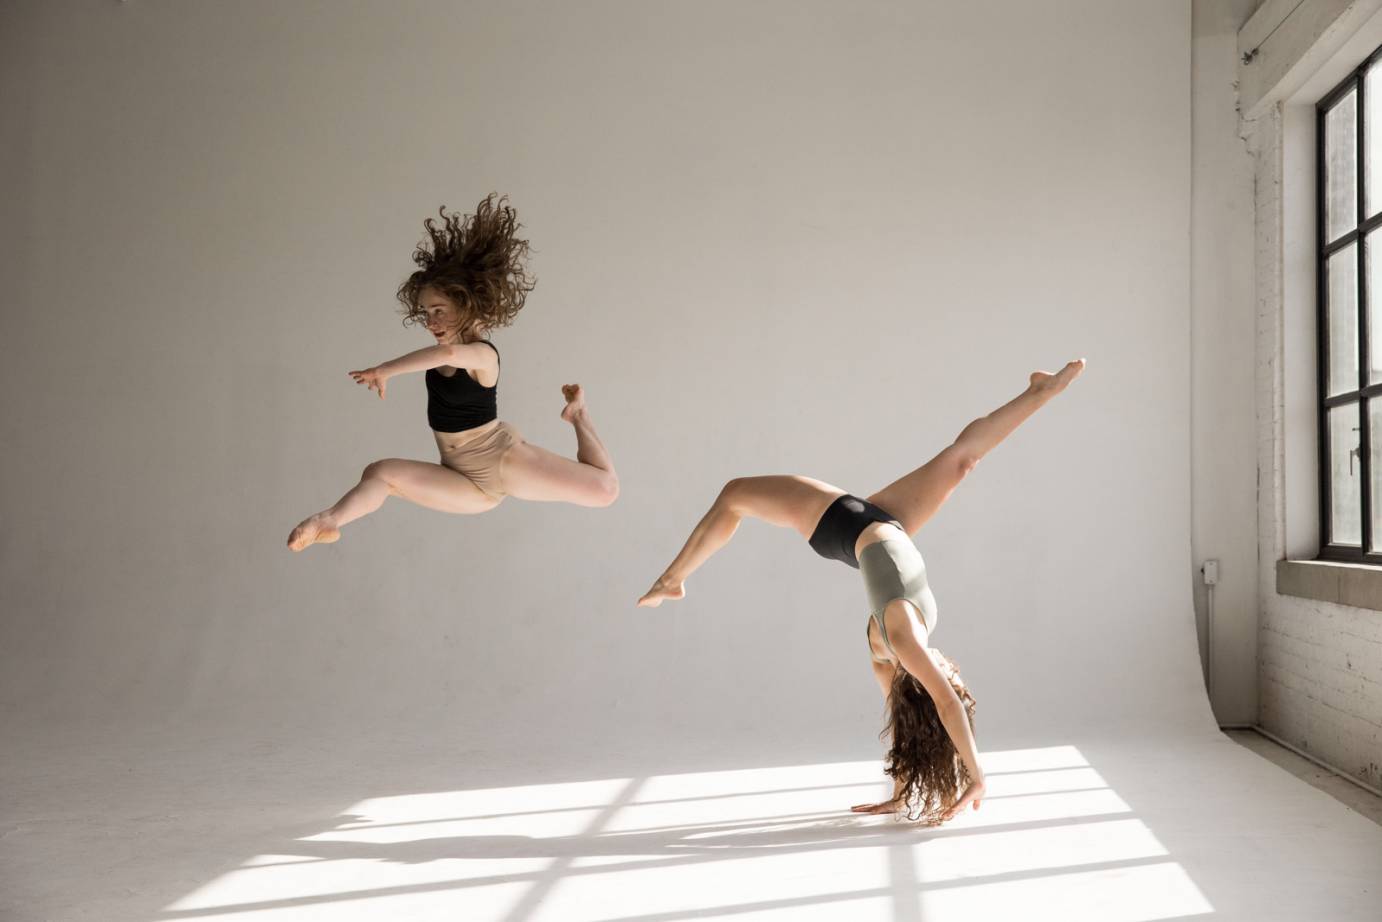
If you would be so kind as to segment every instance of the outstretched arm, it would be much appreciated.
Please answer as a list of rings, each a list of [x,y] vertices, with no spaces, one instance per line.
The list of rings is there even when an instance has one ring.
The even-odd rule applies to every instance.
[[[441,366],[451,366],[476,370],[496,370],[498,366],[497,353],[487,345],[480,343],[439,344],[414,351],[371,368],[348,372],[357,383],[366,384],[369,389],[378,391],[380,398],[384,398],[387,379],[400,374],[424,371]]]

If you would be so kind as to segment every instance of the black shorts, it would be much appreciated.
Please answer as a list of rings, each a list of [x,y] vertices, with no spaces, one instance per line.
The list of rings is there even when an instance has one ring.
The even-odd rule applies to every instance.
[[[871,523],[886,522],[902,527],[901,523],[893,516],[876,505],[858,497],[846,493],[840,496],[824,511],[809,540],[810,546],[822,557],[841,561],[857,569],[859,565],[855,553],[855,546],[860,535]]]

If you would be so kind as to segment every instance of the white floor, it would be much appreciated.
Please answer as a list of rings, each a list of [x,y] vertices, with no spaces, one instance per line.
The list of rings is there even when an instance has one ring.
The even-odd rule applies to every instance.
[[[1174,740],[1060,740],[1021,750],[985,752],[992,793],[979,812],[937,830],[851,815],[846,807],[882,793],[878,762],[802,748],[744,755],[683,743],[675,753],[656,740],[617,753],[606,747],[564,757],[488,747],[484,741],[444,744],[417,733],[321,740],[230,737],[211,728],[179,733],[10,729],[0,767],[0,917],[8,922],[162,920],[419,920],[533,922],[712,919],[757,920],[1089,920],[1095,922],[1178,919],[1375,921],[1382,917],[1382,827],[1223,736],[1201,733]]]

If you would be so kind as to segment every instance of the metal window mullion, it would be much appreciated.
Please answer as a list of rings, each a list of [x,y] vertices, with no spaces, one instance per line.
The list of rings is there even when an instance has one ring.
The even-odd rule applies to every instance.
[[[1331,409],[1358,401],[1361,398],[1370,400],[1374,398],[1382,397],[1382,383],[1375,383],[1360,391],[1355,390],[1337,394],[1327,397],[1323,402],[1324,409]]]
[[[1357,71],[1355,103],[1355,136],[1356,218],[1359,230],[1359,243],[1356,255],[1356,270],[1360,392],[1368,386],[1370,377],[1369,356],[1370,348],[1367,323],[1366,240],[1363,229],[1367,210],[1366,197],[1365,136],[1366,132],[1365,111],[1365,70],[1361,68]],[[1371,522],[1370,419],[1368,398],[1359,396],[1359,443],[1361,519],[1361,551],[1365,556],[1372,548]]]
[[[1325,402],[1328,392],[1328,314],[1325,246],[1327,233],[1326,220],[1327,216],[1326,185],[1327,162],[1326,157],[1326,126],[1327,110],[1322,103],[1317,110],[1317,317],[1317,384],[1320,403],[1318,415],[1319,494],[1322,529],[1321,555],[1326,555],[1333,543],[1332,518],[1331,473],[1329,453],[1328,408]]]
[[[1372,566],[1382,565],[1382,553],[1361,553],[1355,548],[1328,547],[1322,549],[1317,559],[1334,561],[1366,564]]]
[[[1360,238],[1363,232],[1361,228],[1355,227],[1336,239],[1323,245],[1323,251],[1326,258],[1343,249],[1355,242]],[[1382,215],[1378,218],[1382,219]],[[1382,223],[1381,220],[1377,223]]]
[[[1355,548],[1334,546],[1321,549],[1317,559],[1359,563],[1364,563],[1370,565],[1382,565],[1382,552],[1364,553]]]
[[[1332,255],[1382,225],[1382,210],[1356,227],[1348,231],[1335,240],[1325,243],[1324,250],[1326,256]]]

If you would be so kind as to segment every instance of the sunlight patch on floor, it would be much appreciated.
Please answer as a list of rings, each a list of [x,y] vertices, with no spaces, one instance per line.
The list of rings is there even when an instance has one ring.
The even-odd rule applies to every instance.
[[[947,919],[1007,918],[1141,922],[1213,912],[1207,901],[1153,834],[1072,746],[985,753],[990,796],[980,809],[936,830],[847,812],[851,804],[879,799],[886,790],[877,761],[788,766],[374,797],[352,805],[327,829],[280,844],[168,906],[160,918],[311,920],[315,922],[392,918],[510,922],[671,922],[683,919]]]

